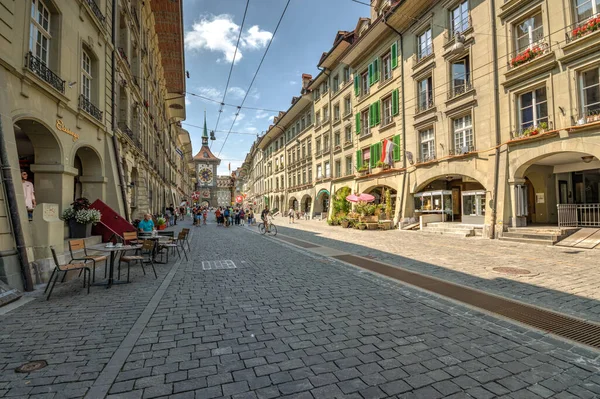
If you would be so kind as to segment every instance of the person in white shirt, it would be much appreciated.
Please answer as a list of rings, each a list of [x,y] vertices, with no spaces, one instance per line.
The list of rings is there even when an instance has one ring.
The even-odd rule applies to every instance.
[[[290,207],[290,209],[288,213],[289,219],[289,224],[294,223],[294,220],[295,212],[293,208],[294,207]]]
[[[32,220],[33,210],[36,206],[36,202],[33,183],[27,180],[28,174],[26,171],[22,171],[21,174],[26,206],[29,220]]]

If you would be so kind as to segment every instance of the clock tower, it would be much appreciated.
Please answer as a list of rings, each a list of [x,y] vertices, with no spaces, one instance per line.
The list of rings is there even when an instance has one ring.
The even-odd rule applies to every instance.
[[[195,166],[196,182],[196,189],[200,194],[200,198],[197,203],[208,203],[210,206],[217,207],[217,168],[220,164],[220,159],[215,156],[211,151],[209,147],[209,141],[205,112],[202,140],[202,146],[199,152],[193,158]]]

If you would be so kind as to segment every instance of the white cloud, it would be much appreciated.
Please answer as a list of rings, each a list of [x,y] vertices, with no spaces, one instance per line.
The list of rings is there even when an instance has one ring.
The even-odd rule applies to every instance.
[[[250,92],[249,97],[255,100],[259,100],[260,98],[260,94],[256,88],[252,88]]]
[[[191,102],[186,96],[185,101],[185,105],[187,106],[191,105]]]
[[[228,89],[228,94],[235,98],[242,98],[245,96],[246,92],[245,90],[239,87],[232,87]]]
[[[292,81],[294,80],[290,81],[289,82],[290,85],[295,85],[299,83],[296,81]]]
[[[257,119],[272,118],[272,113],[267,112],[267,111],[260,110],[256,112],[255,118]]]
[[[197,91],[199,92],[197,94],[216,100],[220,100],[222,96],[222,91],[216,88],[212,87],[198,87]]]
[[[216,15],[210,15],[202,17],[200,21],[193,24],[192,30],[187,32],[184,39],[186,48],[190,50],[205,50],[214,51],[222,53],[224,58],[218,61],[232,62],[235,52],[237,40],[240,30],[240,26],[235,23],[232,16],[227,14]],[[241,35],[240,47],[244,49],[252,50],[264,48],[272,37],[272,33],[267,31],[261,30],[258,25],[254,25]],[[235,60],[236,63],[242,59],[243,55],[239,48]]]

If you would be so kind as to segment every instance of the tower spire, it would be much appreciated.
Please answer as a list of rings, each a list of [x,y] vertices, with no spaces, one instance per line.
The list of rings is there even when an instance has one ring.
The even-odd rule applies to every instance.
[[[204,146],[208,145],[208,135],[206,119],[206,111],[204,111],[204,123],[202,139],[202,145]]]

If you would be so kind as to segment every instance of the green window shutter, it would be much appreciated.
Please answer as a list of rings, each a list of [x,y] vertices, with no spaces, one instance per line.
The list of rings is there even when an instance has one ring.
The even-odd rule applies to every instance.
[[[379,74],[380,76],[379,69],[379,58],[376,58],[373,62],[373,83],[379,81]]]
[[[356,134],[360,134],[361,130],[361,117],[360,113],[356,113],[355,118],[355,126]]]
[[[398,115],[399,111],[399,91],[398,89],[394,89],[392,93],[392,115]]]
[[[393,145],[394,143],[393,154],[393,160],[396,161],[400,161],[401,159],[401,138],[400,134],[396,135],[392,138]]]
[[[361,150],[357,150],[356,155],[356,168],[357,170],[361,168],[362,166],[362,152]]]
[[[374,145],[369,146],[370,154],[369,164],[371,168],[374,167]]]
[[[375,103],[374,103],[369,106],[369,126],[372,127],[375,125]]]
[[[354,86],[355,96],[359,96],[360,92],[360,76],[357,74],[355,74],[354,79]]]
[[[381,122],[381,107],[382,103],[380,99],[376,104],[377,104],[377,122],[375,123],[380,124]]]
[[[391,47],[391,68],[394,69],[396,68],[398,64],[398,61],[397,56],[398,58],[397,49],[397,42],[394,42]]]
[[[381,141],[377,143],[377,147],[376,154],[377,154],[376,159],[376,163],[380,161],[382,153],[382,143]]]
[[[369,85],[370,87],[373,83],[373,65],[372,63],[368,65],[368,77]]]

